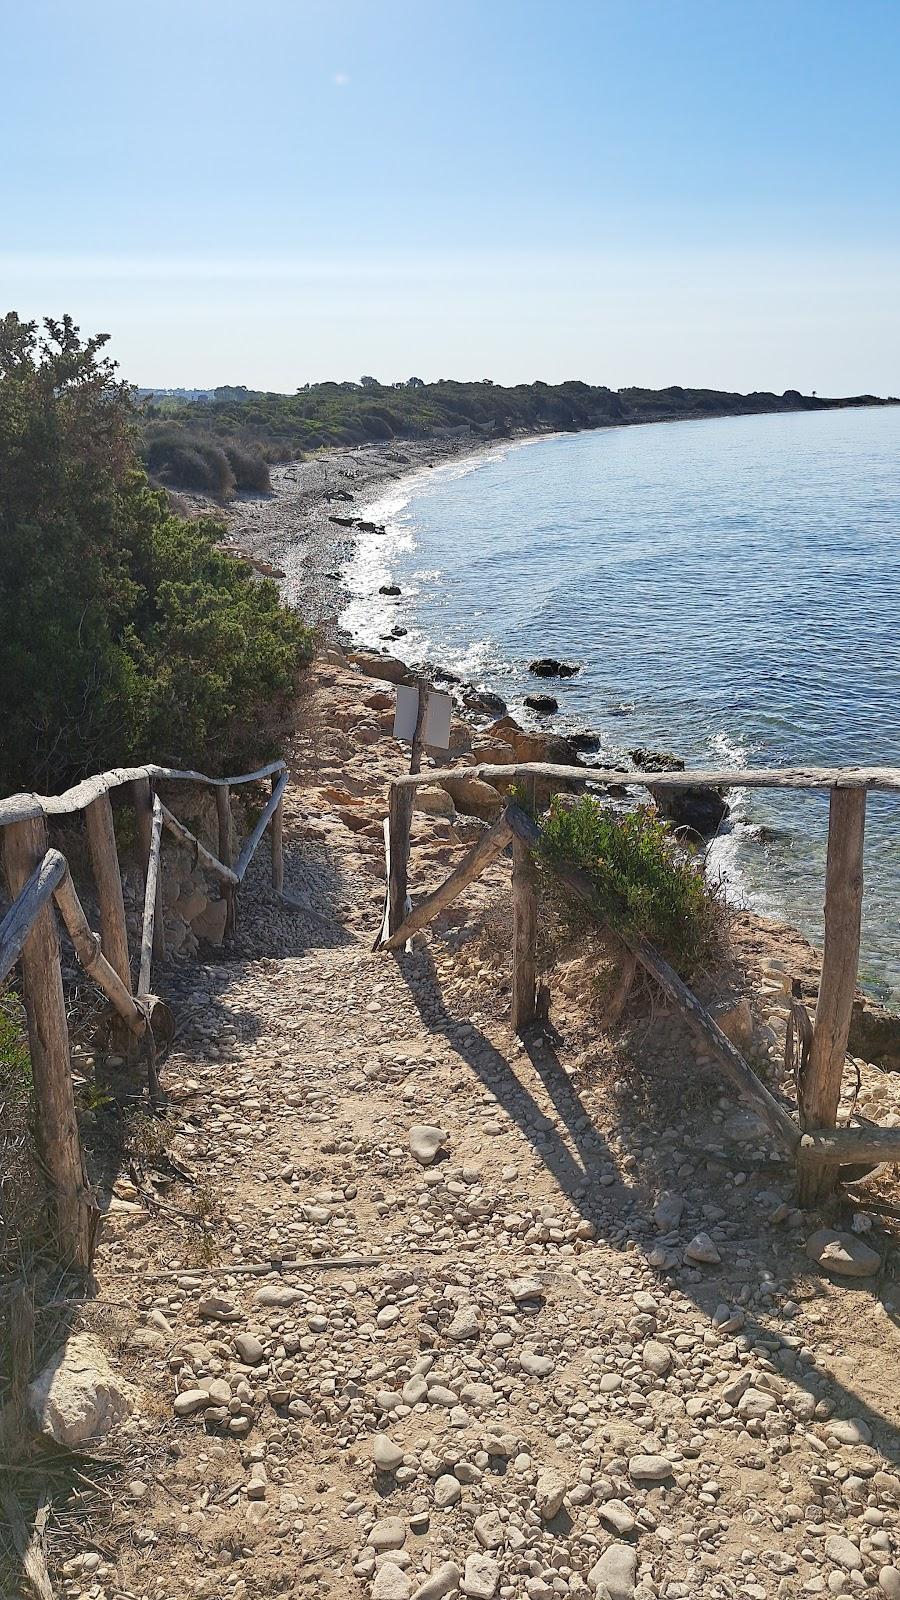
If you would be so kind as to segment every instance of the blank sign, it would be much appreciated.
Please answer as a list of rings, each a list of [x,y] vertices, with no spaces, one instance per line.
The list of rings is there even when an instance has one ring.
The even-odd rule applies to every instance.
[[[433,747],[445,749],[449,747],[451,715],[451,696],[445,693],[428,689],[426,710],[423,727],[422,742]],[[419,691],[416,687],[398,686],[395,716],[393,731],[395,738],[412,743],[418,716]]]

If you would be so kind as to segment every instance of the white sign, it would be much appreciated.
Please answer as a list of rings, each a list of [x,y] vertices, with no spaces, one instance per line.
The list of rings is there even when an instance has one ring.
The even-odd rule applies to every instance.
[[[422,733],[422,742],[432,747],[444,749],[449,748],[452,701],[449,694],[428,689],[426,710]],[[412,742],[415,733],[419,704],[419,688],[400,685],[397,689],[397,698],[393,733],[395,738]]]

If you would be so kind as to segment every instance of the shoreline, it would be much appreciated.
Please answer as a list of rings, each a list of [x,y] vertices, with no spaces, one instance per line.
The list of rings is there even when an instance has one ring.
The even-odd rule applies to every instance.
[[[501,440],[473,439],[467,429],[464,435],[327,450],[306,461],[281,464],[272,468],[273,492],[267,496],[242,495],[226,509],[229,538],[253,559],[274,568],[285,600],[318,625],[325,639],[348,650],[375,651],[399,659],[411,671],[427,671],[439,686],[453,690],[454,711],[478,734],[501,712],[500,707],[478,706],[478,684],[448,673],[440,661],[406,660],[403,637],[392,636],[386,629],[376,645],[370,638],[352,636],[339,622],[352,597],[342,573],[357,547],[358,535],[345,519],[367,520],[368,509],[391,487],[423,476],[425,472],[559,436],[557,430],[515,433]],[[513,708],[511,713],[527,736],[559,742],[568,736],[548,717],[536,724]],[[807,941],[809,935],[777,911],[759,910],[751,901],[741,908]],[[870,1004],[900,1012],[896,996],[876,980],[864,989]],[[584,757],[589,765],[598,758],[590,753]]]

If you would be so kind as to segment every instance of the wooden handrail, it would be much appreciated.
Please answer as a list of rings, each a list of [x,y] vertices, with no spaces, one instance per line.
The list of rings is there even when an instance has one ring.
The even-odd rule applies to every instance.
[[[153,801],[150,845],[145,880],[145,895],[142,925],[141,952],[137,993],[139,997],[149,994],[156,932],[156,919],[162,907],[158,891],[163,817],[161,801],[155,795]]]
[[[487,782],[514,782],[518,779],[532,777],[612,786],[685,789],[697,786],[788,789],[799,790],[829,790],[836,786],[882,791],[900,791],[900,768],[880,767],[705,769],[657,772],[627,771],[611,768],[559,765],[552,763],[517,763],[501,765],[488,763],[431,769],[412,774],[401,774],[391,782],[391,789],[406,789],[460,777],[481,779]]]
[[[275,760],[253,772],[227,777],[217,778],[189,769],[178,769],[149,764],[128,768],[115,769],[90,777],[59,795],[47,796],[30,793],[20,793],[0,800],[0,827],[43,816],[65,815],[84,809],[102,795],[115,788],[140,780],[199,782],[214,787],[240,785],[261,780],[287,770],[284,760]]]

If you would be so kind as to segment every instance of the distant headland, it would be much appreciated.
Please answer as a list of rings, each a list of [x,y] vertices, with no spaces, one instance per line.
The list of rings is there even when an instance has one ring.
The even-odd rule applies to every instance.
[[[696,420],[747,414],[806,411],[900,404],[896,397],[803,395],[799,391],[739,393],[674,385],[657,391],[633,386],[616,390],[575,380],[553,385],[542,382],[505,387],[488,380],[469,382],[442,380],[429,384],[416,377],[388,384],[366,375],[357,382],[328,382],[306,385],[291,394],[256,391],[240,386],[223,386],[210,391],[137,390],[142,418],[142,455],[153,478],[169,487],[197,490],[225,500],[238,489],[267,491],[269,464],[296,458],[323,447],[361,445],[392,440],[443,439],[455,436],[496,441],[523,433],[569,431],[675,420]]]

